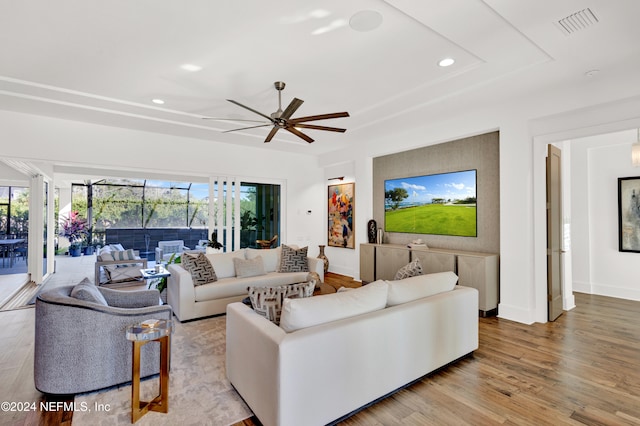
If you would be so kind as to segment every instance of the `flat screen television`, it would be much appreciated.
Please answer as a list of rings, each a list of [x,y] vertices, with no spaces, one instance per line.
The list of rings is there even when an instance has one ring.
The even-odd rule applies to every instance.
[[[477,237],[476,180],[476,169],[446,173],[402,178],[385,180],[385,232],[460,236],[469,237]]]

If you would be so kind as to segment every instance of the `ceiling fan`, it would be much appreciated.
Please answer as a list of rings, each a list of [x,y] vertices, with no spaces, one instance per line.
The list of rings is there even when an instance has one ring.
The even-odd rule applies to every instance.
[[[346,129],[340,128],[307,124],[307,122],[321,120],[337,118],[349,117],[349,112],[341,112],[309,116],[294,118],[291,117],[304,101],[295,97],[283,112],[281,106],[281,92],[285,87],[285,82],[278,81],[274,83],[275,88],[278,92],[278,107],[277,111],[269,115],[264,114],[256,110],[242,104],[234,100],[228,99],[226,100],[261,116],[269,121],[268,123],[259,125],[246,127],[224,131],[224,133],[255,128],[272,126],[271,130],[264,141],[266,143],[270,142],[276,134],[278,130],[282,129],[286,130],[310,143],[314,142],[314,139],[303,133],[298,129],[302,128],[338,132],[344,133]],[[239,121],[252,121],[250,120],[236,120]]]

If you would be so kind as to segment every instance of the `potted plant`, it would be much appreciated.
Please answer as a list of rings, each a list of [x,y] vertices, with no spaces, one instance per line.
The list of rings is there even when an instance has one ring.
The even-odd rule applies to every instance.
[[[211,235],[211,239],[207,241],[207,252],[210,253],[214,253],[219,252],[223,249],[223,245],[217,241],[217,231],[213,231]]]
[[[69,254],[73,257],[77,257],[81,256],[82,252],[82,243],[80,242],[72,242],[69,247]]]
[[[165,304],[166,302],[166,295],[165,291],[167,287],[168,281],[168,277],[165,276],[149,282],[148,287],[150,289],[154,288],[158,290],[162,299]],[[167,263],[168,264],[181,264],[181,257],[178,253],[177,257],[174,252]]]
[[[65,237],[70,241],[69,252],[72,257],[81,256],[82,244],[88,233],[88,229],[86,219],[81,218],[78,211],[71,211],[68,217],[62,222],[60,235]]]

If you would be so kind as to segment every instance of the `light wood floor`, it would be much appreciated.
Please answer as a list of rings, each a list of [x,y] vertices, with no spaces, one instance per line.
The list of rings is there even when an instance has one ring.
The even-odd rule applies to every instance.
[[[429,376],[343,421],[340,425],[557,425],[640,425],[640,302],[575,293],[577,308],[563,314],[555,323],[525,325],[493,317],[480,319],[480,346],[474,355]],[[252,426],[261,424],[253,417],[233,426]]]
[[[554,323],[525,325],[498,318],[480,318],[480,347],[472,356],[429,376],[343,421],[340,425],[565,425],[640,425],[640,302],[630,301],[576,293],[577,308],[564,314]],[[33,308],[0,313],[2,351],[0,355],[0,396],[3,401],[39,401],[40,395],[33,387]],[[0,411],[0,424],[43,425],[71,424],[71,413],[58,412],[43,416],[33,415],[25,417]],[[358,285],[349,278],[329,273],[325,281],[336,287]],[[255,417],[236,424],[240,426],[261,425]]]

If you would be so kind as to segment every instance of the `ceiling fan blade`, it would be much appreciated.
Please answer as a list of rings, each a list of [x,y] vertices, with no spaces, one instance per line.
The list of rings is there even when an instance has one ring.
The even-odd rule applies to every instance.
[[[202,119],[207,120],[225,121],[238,122],[252,122],[261,123],[265,121],[263,120],[254,120],[242,119],[226,118],[206,117],[201,117]]]
[[[271,122],[272,123],[274,123],[274,120],[270,117],[260,112],[231,99],[226,100],[236,105],[246,109],[265,118]]]
[[[284,111],[280,118],[285,119],[283,120],[288,120],[298,108],[302,105],[304,101],[297,98],[294,98]]]
[[[297,118],[288,120],[291,123],[297,123],[311,121],[322,120],[327,119],[338,118],[349,117],[349,112],[339,112],[337,113],[333,113],[302,117]]]
[[[242,130],[251,129],[255,128],[271,126],[274,125],[271,123],[267,123],[269,124],[265,124],[247,127],[240,128],[223,131],[220,133],[225,133],[237,131]]]
[[[265,143],[266,143],[270,142],[280,128],[281,127],[274,126],[270,132],[267,136],[264,142]]]
[[[346,131],[346,129],[342,128],[331,127],[314,125],[301,123],[297,123],[296,122],[295,127],[300,128],[306,128],[310,129],[321,130],[337,132],[342,132],[342,133]]]
[[[289,126],[285,128],[285,129],[299,137],[310,143],[314,142],[314,140],[294,127],[290,126]]]

